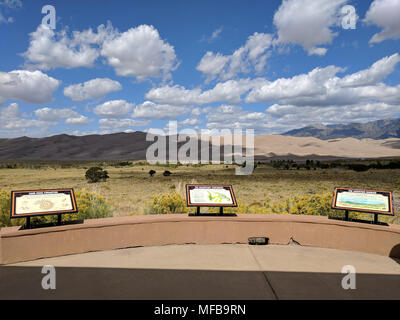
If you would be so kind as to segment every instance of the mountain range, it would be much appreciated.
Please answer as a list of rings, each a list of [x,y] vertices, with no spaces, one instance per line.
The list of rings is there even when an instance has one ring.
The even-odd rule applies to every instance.
[[[400,118],[395,119],[387,119],[374,121],[366,123],[355,123],[331,125],[322,125],[320,124],[311,126],[307,126],[302,128],[289,131],[282,134],[287,136],[306,137],[313,137],[325,140],[351,137],[359,139],[371,138],[369,139],[377,139],[400,138]]]
[[[299,160],[311,159],[326,160],[336,159],[383,158],[389,158],[400,157],[400,146],[399,129],[396,125],[396,121],[390,120],[385,120],[364,125],[355,125],[320,127],[314,130],[303,128],[291,133],[297,135],[308,135],[304,136],[275,135],[260,135],[254,137],[254,154],[256,160],[288,159]],[[65,134],[42,138],[33,138],[25,137],[6,139],[0,139],[0,160],[142,160],[146,159],[146,151],[153,141],[146,141],[146,132],[134,132],[132,133],[120,133],[100,135],[74,136]],[[221,146],[215,145],[210,145],[209,154],[219,148],[222,155],[225,149],[222,142]],[[198,155],[203,154],[204,150],[199,142]],[[384,139],[372,139],[371,136],[388,137]],[[357,138],[345,136],[350,133],[355,134]],[[387,124],[387,128],[376,128],[378,126]],[[187,142],[179,142],[178,151],[181,145]],[[318,137],[310,136],[313,132]],[[235,141],[231,136],[228,141]],[[396,134],[396,137],[390,137]]]

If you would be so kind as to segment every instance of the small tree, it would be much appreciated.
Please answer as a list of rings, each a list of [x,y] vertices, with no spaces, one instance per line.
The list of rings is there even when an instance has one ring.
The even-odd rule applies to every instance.
[[[163,175],[166,177],[171,175],[171,172],[167,170],[165,171],[164,171]]]
[[[87,180],[89,180],[90,183],[95,183],[101,181],[99,180],[105,181],[109,178],[108,173],[108,172],[104,170],[100,167],[91,167],[91,168],[87,170],[85,176]]]
[[[351,164],[347,167],[350,167],[348,168],[357,172],[362,172],[367,171],[371,168],[370,167],[369,165],[359,164]]]
[[[157,172],[154,170],[150,170],[149,173],[149,174],[151,177]]]

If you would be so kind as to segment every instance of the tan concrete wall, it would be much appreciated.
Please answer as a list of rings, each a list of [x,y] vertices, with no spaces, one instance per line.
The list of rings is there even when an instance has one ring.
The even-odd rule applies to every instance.
[[[396,225],[383,226],[334,220],[330,220],[326,217],[293,215],[252,215],[248,214],[235,217],[189,217],[185,215],[169,215],[137,216],[88,220],[81,224],[69,225],[27,230],[21,230],[17,227],[3,228],[0,232],[0,264],[4,264],[55,256],[138,246],[146,246],[193,243],[200,244],[240,243],[247,243],[249,237],[256,236],[268,237],[271,244],[287,244],[291,237],[302,245],[358,251],[394,257],[400,257],[400,226]]]

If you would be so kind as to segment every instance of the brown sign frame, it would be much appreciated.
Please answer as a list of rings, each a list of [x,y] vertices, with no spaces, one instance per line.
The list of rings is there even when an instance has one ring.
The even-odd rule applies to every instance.
[[[393,192],[391,191],[387,191],[371,189],[361,189],[355,188],[339,187],[335,187],[334,192],[331,208],[334,209],[341,210],[358,212],[362,212],[374,214],[380,214],[390,216],[394,216],[393,201]],[[372,192],[376,193],[385,194],[388,198],[389,203],[388,205],[389,209],[388,213],[387,211],[374,210],[362,209],[351,207],[338,207],[336,204],[337,200],[337,196],[339,192],[339,190],[342,191],[348,191],[350,190],[355,191]]]
[[[232,185],[227,185],[199,184],[186,184],[186,202],[188,207],[238,207],[236,197],[234,193]],[[191,202],[190,196],[190,192],[189,192],[191,187],[198,187],[211,188],[215,187],[219,189],[221,188],[228,189],[230,192],[233,203],[231,204],[206,203],[202,204],[196,204]]]
[[[24,218],[36,216],[56,215],[77,213],[78,209],[75,194],[73,188],[66,188],[62,189],[45,189],[25,190],[21,190],[11,191],[11,201],[10,218]],[[33,193],[44,193],[46,192],[58,192],[69,193],[71,200],[72,206],[72,210],[47,211],[41,212],[18,214],[15,213],[16,207],[16,199],[18,195],[21,195]]]

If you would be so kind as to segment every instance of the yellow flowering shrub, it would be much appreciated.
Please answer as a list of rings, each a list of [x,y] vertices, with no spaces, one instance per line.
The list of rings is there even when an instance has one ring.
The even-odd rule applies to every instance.
[[[280,201],[276,201],[272,202],[268,196],[264,201],[247,204],[238,199],[239,206],[235,208],[229,208],[231,207],[224,208],[224,212],[229,213],[245,214],[248,213],[281,214],[295,214],[333,216],[342,214],[342,213],[331,209],[332,193],[328,193],[324,194],[320,194],[304,195],[292,197],[288,197]],[[207,212],[214,213],[218,213],[220,208],[209,208]]]
[[[249,204],[245,204],[239,197],[237,200],[238,206],[236,207],[224,207],[223,212],[226,213],[244,214],[253,213],[269,213],[269,209],[267,208],[266,203],[254,202]],[[217,207],[211,207],[209,208],[208,209],[208,213],[219,213],[221,208]]]
[[[24,224],[25,219],[10,219],[11,199],[11,194],[9,191],[1,190],[0,193],[0,228],[3,227],[7,226],[20,225]]]
[[[74,216],[78,219],[87,219],[104,218],[113,216],[113,212],[111,203],[110,203],[101,196],[84,190],[85,191],[79,191],[75,193],[78,207],[78,214]]]
[[[144,210],[144,214],[160,214],[183,213],[187,213],[188,211],[185,200],[180,194],[176,192],[171,192],[173,193],[168,193],[162,194],[158,196],[153,196],[151,201],[145,206]]]
[[[316,194],[308,195],[296,196],[290,199],[287,197],[286,201],[288,213],[293,214],[316,215],[320,215],[325,216],[330,215],[332,216],[338,213],[338,211],[331,209],[332,193],[328,193],[324,194]]]

